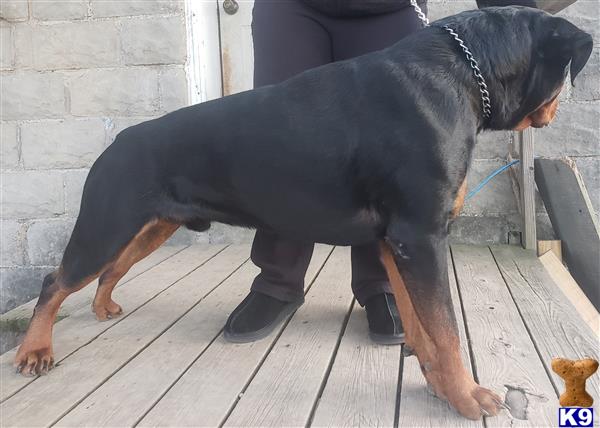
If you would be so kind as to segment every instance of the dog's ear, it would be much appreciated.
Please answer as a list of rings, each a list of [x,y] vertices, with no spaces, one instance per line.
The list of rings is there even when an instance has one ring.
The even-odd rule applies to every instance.
[[[570,62],[570,75],[572,84],[587,62],[591,54],[593,47],[593,41],[591,35],[581,30],[566,20],[561,18],[553,18],[555,22],[550,31],[550,34],[542,40],[541,56],[551,61],[557,66],[565,68]]]

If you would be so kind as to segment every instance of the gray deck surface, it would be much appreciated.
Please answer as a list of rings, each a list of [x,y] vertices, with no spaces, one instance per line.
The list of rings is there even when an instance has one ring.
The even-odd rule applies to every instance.
[[[317,246],[307,275],[306,302],[284,325],[264,340],[249,344],[229,344],[222,339],[222,328],[229,314],[245,296],[258,269],[248,260],[249,245],[164,247],[132,269],[112,295],[126,312],[119,318],[101,323],[96,321],[89,307],[95,286],[89,286],[66,301],[62,313],[67,316],[54,326],[54,349],[59,365],[46,376],[30,379],[15,374],[12,365],[15,349],[0,356],[0,421],[3,426],[353,426],[453,426],[476,427],[517,426],[557,426],[558,395],[564,384],[550,369],[550,359],[556,356],[571,358],[598,357],[598,340],[564,297],[533,254],[512,246],[494,247],[452,246],[449,262],[453,299],[462,339],[464,361],[482,384],[505,396],[512,410],[479,422],[467,421],[427,391],[415,357],[402,357],[400,346],[379,346],[369,342],[365,312],[351,297],[349,248]],[[600,402],[598,375],[588,380],[588,391]],[[12,313],[28,313],[33,308],[30,302]]]

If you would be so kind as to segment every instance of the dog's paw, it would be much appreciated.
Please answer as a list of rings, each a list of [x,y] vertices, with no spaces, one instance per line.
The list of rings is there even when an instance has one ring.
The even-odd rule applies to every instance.
[[[122,314],[123,310],[120,305],[111,300],[106,304],[97,304],[95,302],[92,306],[92,309],[96,316],[99,321],[106,321],[118,316]]]
[[[53,353],[51,347],[47,347],[39,349],[28,349],[23,345],[19,349],[15,358],[14,367],[16,368],[16,372],[28,377],[45,374],[54,367],[54,362]]]
[[[475,384],[473,388],[465,394],[461,393],[449,398],[450,403],[454,406],[459,413],[465,417],[473,420],[477,420],[484,416],[495,416],[500,412],[501,408],[507,408],[500,396],[488,389]]]

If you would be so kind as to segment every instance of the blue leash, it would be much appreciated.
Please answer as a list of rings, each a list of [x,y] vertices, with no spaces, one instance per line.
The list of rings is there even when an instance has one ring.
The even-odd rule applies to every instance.
[[[520,162],[520,160],[514,160],[509,163],[496,170],[488,176],[482,181],[474,188],[468,193],[465,199],[469,199],[477,193],[495,177],[512,166]]]

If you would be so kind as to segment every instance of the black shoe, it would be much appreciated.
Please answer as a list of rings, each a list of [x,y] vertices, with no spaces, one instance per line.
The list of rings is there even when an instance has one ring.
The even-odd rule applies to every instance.
[[[383,345],[392,345],[404,343],[405,339],[405,335],[393,294],[383,293],[371,297],[366,301],[364,306],[366,311],[369,327],[369,336],[375,343]]]
[[[285,302],[259,292],[251,291],[247,297],[239,304],[229,317],[224,328],[224,337],[227,341],[237,343],[243,343],[252,342],[263,338],[269,335],[277,326],[300,306],[304,303],[304,297],[297,301],[291,302]]]

